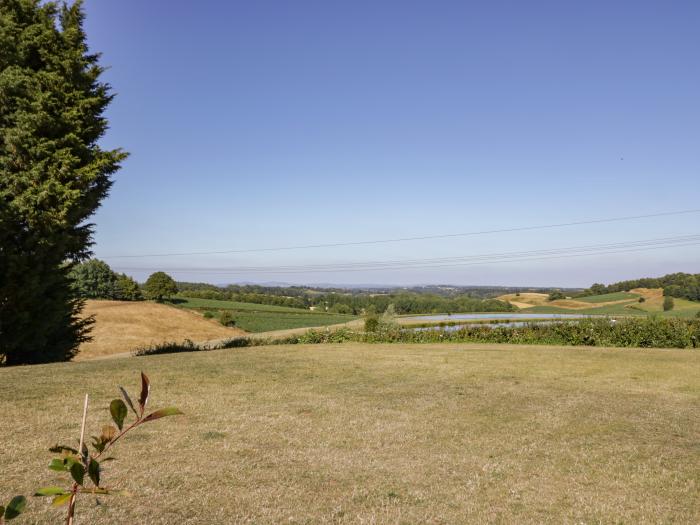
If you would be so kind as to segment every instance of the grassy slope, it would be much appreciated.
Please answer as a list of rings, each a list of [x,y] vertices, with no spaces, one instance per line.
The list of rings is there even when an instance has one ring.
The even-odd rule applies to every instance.
[[[82,316],[95,316],[96,321],[91,332],[92,341],[81,344],[77,360],[87,359],[128,352],[140,347],[165,342],[180,342],[186,339],[197,341],[235,337],[243,332],[234,328],[227,328],[212,320],[208,320],[191,311],[178,310],[167,305],[141,301],[137,302],[94,300],[87,300]]]
[[[236,326],[248,332],[260,332],[307,327],[324,326],[343,323],[353,320],[356,316],[320,312],[280,306],[193,298],[178,298],[176,306],[189,309],[219,311],[227,310],[232,312],[236,321]]]
[[[577,297],[576,300],[580,302],[595,303],[599,303],[613,301],[619,301],[627,299],[636,299],[640,296],[637,294],[626,292],[616,292],[607,294],[591,296],[583,297]]]
[[[485,523],[629,523],[700,523],[700,445],[700,352],[678,350],[616,350],[468,345],[332,345],[258,348],[4,369],[0,369],[0,425],[2,429],[0,501],[54,482],[56,477],[46,466],[51,456],[45,447],[78,437],[82,393],[89,390],[94,404],[88,419],[92,434],[107,420],[106,404],[115,396],[118,383],[136,391],[140,369],[151,375],[153,407],[176,404],[188,415],[152,423],[115,447],[116,462],[111,462],[103,478],[133,492],[131,498],[103,498],[99,508],[90,497],[79,500],[80,523],[218,524],[231,523]],[[33,500],[25,521],[42,524],[61,521],[47,501]]]

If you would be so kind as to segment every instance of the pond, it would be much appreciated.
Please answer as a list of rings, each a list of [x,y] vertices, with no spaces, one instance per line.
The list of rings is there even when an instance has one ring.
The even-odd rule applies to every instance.
[[[490,319],[510,319],[517,320],[540,319],[580,319],[590,317],[589,315],[577,314],[563,314],[541,313],[464,313],[460,314],[454,314],[424,315],[408,317],[402,317],[401,320],[418,322],[425,321],[450,321],[467,320]]]
[[[456,331],[468,327],[482,327],[493,328],[500,327],[504,328],[521,327],[530,324],[545,325],[557,323],[559,321],[553,320],[548,321],[520,321],[493,323],[466,323],[443,326],[436,325],[434,326],[407,328],[408,330],[415,331],[434,331],[438,330],[447,331]]]

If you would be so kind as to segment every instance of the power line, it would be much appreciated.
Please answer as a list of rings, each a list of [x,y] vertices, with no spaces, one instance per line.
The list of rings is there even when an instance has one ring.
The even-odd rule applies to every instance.
[[[403,242],[438,239],[474,236],[548,229],[595,224],[618,222],[660,217],[700,213],[700,208],[687,210],[664,212],[649,214],[577,221],[542,225],[529,226],[447,234],[442,234],[374,240],[302,245],[248,249],[212,251],[201,251],[168,253],[112,255],[102,256],[103,259],[161,257],[186,256],[255,253],[279,251],[326,248],[350,246],[371,245]]]
[[[195,274],[202,273],[225,275],[259,273],[276,274],[372,271],[382,270],[421,269],[469,266],[476,265],[532,261],[646,251],[651,250],[700,245],[700,235],[681,236],[633,241],[621,243],[614,243],[579,246],[555,249],[497,253],[455,257],[382,261],[351,262],[320,265],[310,265],[263,267],[193,268],[166,268],[164,271]],[[124,268],[117,268],[123,271],[152,271],[152,268]]]

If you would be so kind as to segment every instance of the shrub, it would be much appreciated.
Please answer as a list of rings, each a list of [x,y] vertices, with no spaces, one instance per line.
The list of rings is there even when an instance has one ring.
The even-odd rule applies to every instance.
[[[561,299],[565,299],[565,295],[560,291],[556,290],[556,291],[551,292],[548,297],[548,301],[552,301]]]
[[[219,322],[224,326],[231,327],[235,326],[236,322],[234,317],[232,313],[230,311],[226,310],[220,314],[219,318]]]
[[[643,303],[647,300],[643,297],[640,297],[638,300],[639,303]]]
[[[666,311],[671,311],[674,307],[674,301],[673,297],[669,296],[664,297],[663,306],[663,310]]]
[[[203,317],[207,319],[211,319],[215,317],[215,316],[214,312],[208,310],[203,313]]]
[[[168,342],[162,343],[140,348],[133,352],[133,356],[142,356],[163,354],[198,351],[202,349],[196,345],[191,340],[187,339],[183,342]]]
[[[353,312],[352,308],[348,305],[340,303],[337,303],[331,307],[329,311],[333,313],[344,314],[352,314]]]
[[[243,337],[238,337],[224,341],[221,345],[216,347],[212,347],[211,349],[220,349],[239,348],[253,346],[257,344],[257,340],[255,341],[249,338]],[[263,342],[262,340],[259,341]]]
[[[364,328],[366,332],[375,332],[378,330],[379,326],[379,319],[375,316],[371,315],[373,316],[368,316],[365,320],[364,324]]]

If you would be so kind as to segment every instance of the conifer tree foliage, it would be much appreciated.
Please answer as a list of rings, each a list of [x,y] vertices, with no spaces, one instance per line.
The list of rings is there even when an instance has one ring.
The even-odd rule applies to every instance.
[[[88,257],[93,225],[86,222],[107,195],[112,183],[111,178],[127,155],[120,150],[104,151],[97,143],[109,126],[103,114],[113,97],[108,84],[99,81],[103,70],[99,63],[99,55],[88,52],[83,24],[84,15],[80,1],[70,5],[36,0],[1,0],[0,5],[0,363],[17,364],[68,360],[76,354],[79,343],[87,339],[91,320],[79,320],[82,299],[73,297],[67,275],[73,264]]]

